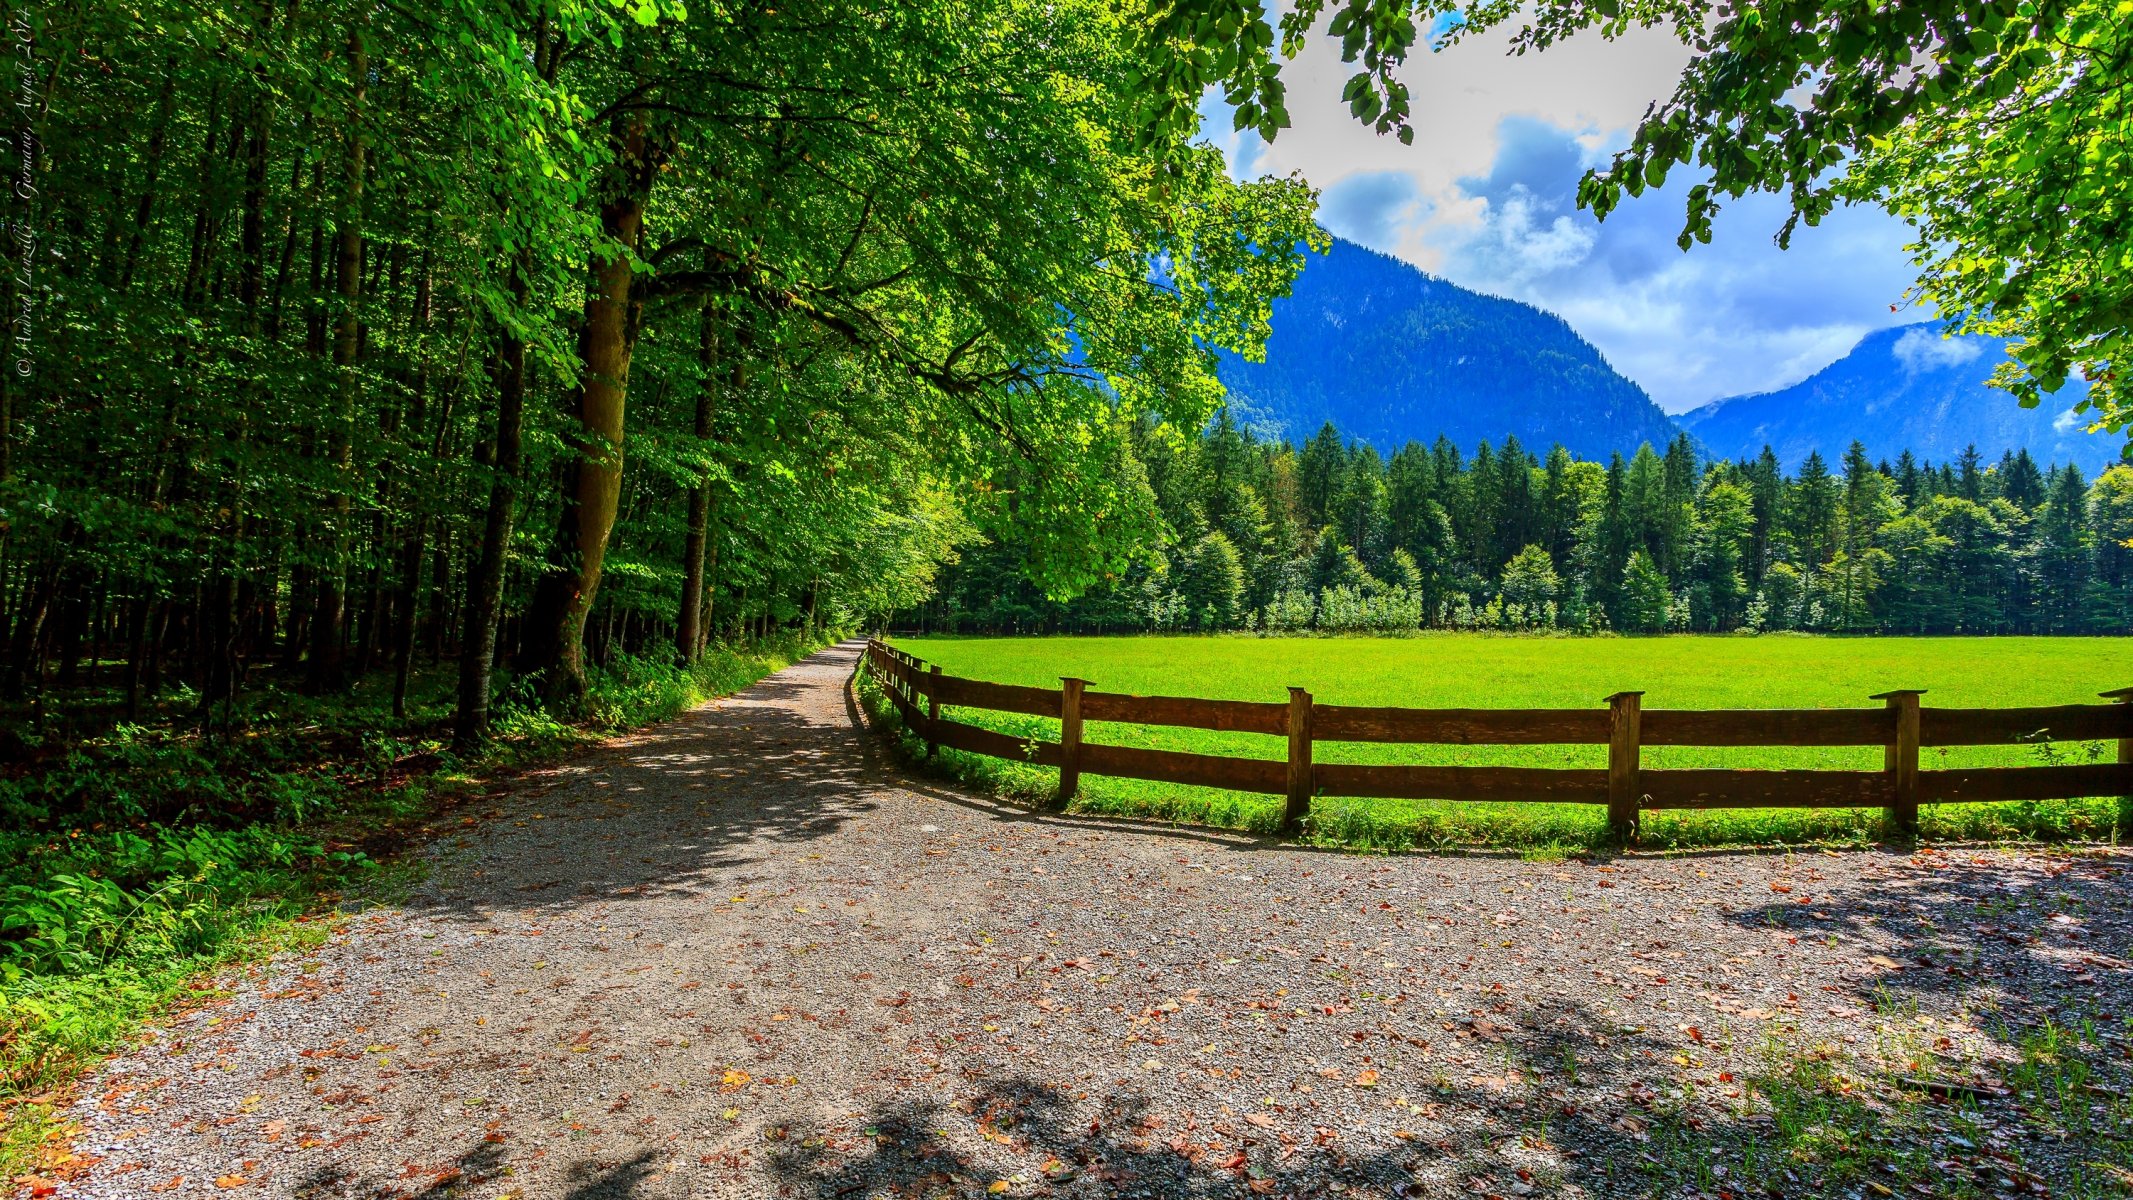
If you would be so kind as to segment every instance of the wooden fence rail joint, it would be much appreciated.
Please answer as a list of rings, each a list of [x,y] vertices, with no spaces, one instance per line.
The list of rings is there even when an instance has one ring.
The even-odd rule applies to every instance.
[[[1286,729],[1288,739],[1285,801],[1282,828],[1287,833],[1297,831],[1308,811],[1314,783],[1312,744],[1313,698],[1310,692],[1301,687],[1291,686]]]
[[[1061,765],[1057,804],[1062,809],[1077,795],[1081,768],[1081,751],[1083,732],[1082,699],[1088,681],[1079,678],[1062,677],[1060,699],[1061,726],[1060,757]]]
[[[2119,795],[2117,819],[2117,834],[2122,839],[2133,839],[2133,785],[2127,785]],[[2123,771],[2133,771],[2133,728],[2121,733],[2117,743],[2117,761]],[[2101,697],[2115,701],[2114,707],[2133,713],[2133,686],[2099,693]]]
[[[1642,691],[1620,691],[1609,697],[1608,821],[1611,836],[1618,844],[1629,845],[1636,841],[1642,795],[1641,766],[1641,741]]]
[[[1871,698],[1883,700],[1893,717],[1894,730],[1885,752],[1885,769],[1890,777],[1890,798],[1885,810],[1886,821],[1892,831],[1903,837],[1914,837],[1918,830],[1920,797],[1919,756],[1922,723],[1920,701],[1925,689],[1899,689],[1875,694]]]

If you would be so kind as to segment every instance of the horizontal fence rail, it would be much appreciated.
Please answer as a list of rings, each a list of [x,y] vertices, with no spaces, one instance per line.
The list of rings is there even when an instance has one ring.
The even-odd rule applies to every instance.
[[[1315,704],[1308,690],[1291,688],[1288,703],[1141,696],[1090,691],[1085,680],[1066,678],[1058,690],[957,678],[881,641],[871,640],[864,655],[866,669],[933,755],[939,746],[1061,769],[1060,804],[1073,798],[1083,773],[1284,796],[1284,826],[1293,830],[1314,796],[1605,804],[1616,836],[1632,840],[1641,811],[1719,808],[1883,808],[1897,830],[1916,831],[1919,804],[2133,795],[2133,687],[2101,694],[2114,703],[1995,709],[1924,708],[1915,689],[1879,693],[1880,709],[1643,710],[1640,692],[1617,693],[1603,709],[1423,709]],[[1316,764],[1311,751],[1315,742],[1463,745],[1606,745],[1607,768]],[[1883,770],[1642,769],[1644,745],[1716,747],[1882,746]],[[1287,736],[1286,759],[1256,759],[1085,742],[1088,721]],[[1920,770],[1921,747],[2048,743],[2064,741],[2117,741],[2117,761],[2107,763]],[[943,705],[1053,718],[1061,722],[1058,742],[1013,736],[941,716]]]

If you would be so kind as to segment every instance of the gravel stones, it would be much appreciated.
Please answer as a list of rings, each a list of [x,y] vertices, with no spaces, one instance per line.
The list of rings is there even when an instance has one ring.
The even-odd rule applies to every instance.
[[[325,948],[265,964],[107,1068],[83,1091],[77,1149],[98,1159],[65,1196],[849,1197],[890,1195],[1635,1194],[1619,1168],[1641,1150],[1658,1106],[1739,1122],[1727,1103],[1768,1036],[1855,1046],[1898,1024],[1988,1064],[2007,1053],[1979,1016],[2073,1011],[2133,995],[2126,855],[1981,852],[1631,855],[1606,862],[1336,855],[1221,832],[1042,817],[900,775],[866,730],[845,689],[859,647],[850,643],[513,791],[494,818],[431,847],[436,869],[408,904],[352,915]]]

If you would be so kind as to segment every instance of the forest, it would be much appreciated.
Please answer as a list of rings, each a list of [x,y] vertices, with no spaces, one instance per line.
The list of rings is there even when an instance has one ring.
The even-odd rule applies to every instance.
[[[1814,453],[1789,477],[1768,447],[1752,461],[1706,460],[1684,434],[1658,453],[1649,444],[1604,463],[1577,460],[1559,446],[1538,457],[1512,439],[1465,454],[1446,439],[1406,445],[1389,458],[1327,425],[1300,447],[1241,428],[1224,412],[1196,438],[1177,439],[1144,424],[1134,443],[1150,500],[1163,519],[1161,550],[1073,600],[1052,599],[1022,580],[1022,548],[1009,539],[974,548],[944,574],[937,596],[895,619],[925,630],[1007,633],[1252,630],[1269,633],[1466,629],[1608,631],[2127,634],[2133,623],[2133,466],[2113,466],[2091,482],[2074,466],[2038,465],[2025,450],[1989,460],[1972,446],[1953,462],[1872,461],[1855,442],[1833,467]]]
[[[1134,118],[1145,53],[1108,3],[816,4],[730,10],[641,3],[403,7],[336,3],[62,8],[45,17],[28,77],[47,117],[10,219],[37,242],[4,298],[21,319],[0,405],[0,697],[88,715],[89,729],[155,712],[159,697],[212,725],[264,679],[319,697],[388,677],[397,718],[416,668],[457,661],[456,743],[478,745],[503,680],[563,713],[583,705],[587,657],[693,661],[715,639],[833,626],[918,601],[951,547],[1011,519],[1045,585],[1067,591],[1115,570],[1140,539],[1139,513],[1108,516],[1131,414],[1197,427],[1220,399],[1214,356],[1262,346],[1269,305],[1323,241],[1300,180],[1235,181],[1189,125],[1150,143]]]

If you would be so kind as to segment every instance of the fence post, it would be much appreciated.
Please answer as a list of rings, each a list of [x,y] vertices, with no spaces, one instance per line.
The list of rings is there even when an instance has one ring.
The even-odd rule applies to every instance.
[[[1291,686],[1288,714],[1287,792],[1282,827],[1284,832],[1296,832],[1309,808],[1312,791],[1312,743],[1311,728],[1312,696],[1306,689]]]
[[[2119,798],[2118,819],[2118,831],[2121,838],[2133,838],[2133,795],[2123,795]],[[2122,736],[2117,742],[2117,762],[2121,764],[2133,764],[2133,737]],[[2133,705],[2133,686],[2100,693],[2103,698],[2110,699],[2122,706]]]
[[[1906,689],[1875,694],[1872,698],[1883,699],[1893,716],[1894,727],[1891,740],[1885,751],[1885,770],[1891,775],[1892,795],[1886,815],[1889,824],[1900,836],[1915,836],[1918,830],[1919,804],[1920,697],[1924,689]]]
[[[1623,691],[1610,696],[1610,730],[1608,780],[1608,817],[1610,834],[1618,844],[1627,845],[1635,841],[1638,831],[1641,790],[1641,691]]]
[[[1061,700],[1060,777],[1057,804],[1063,809],[1078,792],[1080,768],[1079,764],[1083,729],[1081,710],[1082,695],[1087,681],[1079,678],[1062,677]]]
[[[936,734],[939,715],[938,687],[942,671],[942,667],[937,664],[930,667],[930,685],[927,697],[927,757],[931,760],[936,754],[938,746]]]

